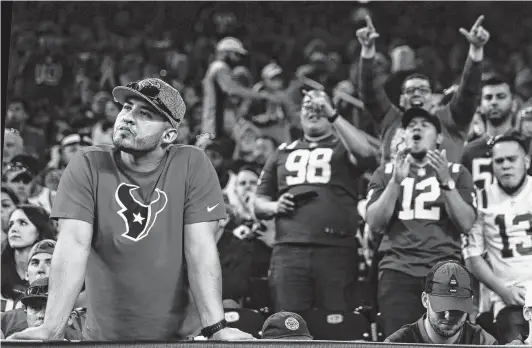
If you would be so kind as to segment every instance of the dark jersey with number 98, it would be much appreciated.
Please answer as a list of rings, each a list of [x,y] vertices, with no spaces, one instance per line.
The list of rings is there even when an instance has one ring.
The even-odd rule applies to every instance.
[[[395,205],[395,211],[385,232],[391,242],[391,247],[387,252],[379,265],[380,269],[388,269],[398,271],[416,277],[425,277],[431,267],[444,259],[453,258],[457,260],[461,260],[461,233],[451,220],[446,210],[443,194],[433,168],[428,165],[422,168],[411,167],[408,177],[403,180],[399,196]],[[461,164],[449,163],[449,169],[450,173],[462,198],[476,209],[476,197],[475,190],[470,173]],[[376,170],[371,179],[368,194],[368,207],[380,197],[393,175],[394,165],[388,162]]]
[[[267,197],[275,201],[283,194],[288,192],[294,195],[314,190],[319,196],[297,203],[295,211],[287,215],[281,215],[276,218],[276,243],[320,244],[325,245],[356,247],[356,233],[358,225],[357,204],[357,183],[364,168],[358,169],[349,160],[349,154],[341,142],[336,137],[332,136],[317,143],[311,143],[305,140],[297,140],[289,144],[282,144],[275,154],[271,156],[265,165],[260,177],[257,194]]]

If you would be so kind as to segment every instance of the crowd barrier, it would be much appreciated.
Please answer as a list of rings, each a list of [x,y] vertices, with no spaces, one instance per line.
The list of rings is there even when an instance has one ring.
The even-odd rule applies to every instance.
[[[232,347],[245,348],[277,348],[286,347],[291,348],[302,347],[325,348],[379,348],[418,347],[425,348],[444,347],[448,348],[450,345],[424,344],[411,344],[366,342],[330,341],[289,341],[267,340],[255,340],[257,341],[238,342],[194,341],[168,342],[118,342],[114,343],[110,342],[96,342],[92,341],[78,342],[24,342],[2,341],[1,346],[7,348],[28,347],[53,348],[68,347],[66,346],[76,347],[80,346],[98,348],[184,348],[188,347],[201,348],[228,348]],[[493,347],[500,347],[498,346],[453,345],[453,347]],[[499,346],[503,348],[509,346]]]

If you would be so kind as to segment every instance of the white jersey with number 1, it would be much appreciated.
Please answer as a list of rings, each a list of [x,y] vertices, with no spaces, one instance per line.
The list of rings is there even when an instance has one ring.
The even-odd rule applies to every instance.
[[[532,282],[532,176],[527,176],[524,186],[515,196],[508,196],[495,182],[481,190],[478,199],[479,218],[471,230],[464,238],[463,252],[466,259],[487,253],[494,274],[507,286]],[[493,299],[498,303],[501,299]]]

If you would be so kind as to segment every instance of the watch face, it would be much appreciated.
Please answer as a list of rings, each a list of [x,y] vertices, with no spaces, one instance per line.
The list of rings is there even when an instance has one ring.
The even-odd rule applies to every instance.
[[[449,180],[448,184],[447,184],[450,190],[456,189],[455,188],[455,184],[454,180]]]

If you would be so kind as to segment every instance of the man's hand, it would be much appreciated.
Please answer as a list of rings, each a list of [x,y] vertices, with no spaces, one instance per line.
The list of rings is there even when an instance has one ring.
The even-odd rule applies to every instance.
[[[28,328],[20,332],[14,334],[8,337],[7,336],[7,340],[17,340],[40,341],[59,340],[64,338],[52,338],[52,333],[48,330],[42,325],[37,327]]]
[[[357,37],[363,48],[368,49],[375,47],[375,41],[380,35],[377,33],[370,17],[366,16],[365,18],[366,22],[366,26],[357,30],[356,33]]]
[[[526,290],[524,287],[520,286],[510,286],[512,287],[507,287],[505,293],[501,294],[501,297],[505,304],[509,306],[512,305],[523,306],[524,304],[525,294]]]
[[[302,91],[305,95],[303,102],[303,106],[318,109],[320,116],[324,116],[329,119],[336,115],[336,110],[333,106],[328,98],[324,94],[324,92],[316,93],[310,93],[306,91]]]
[[[467,40],[474,48],[478,49],[483,47],[490,39],[490,35],[488,31],[484,28],[481,25],[484,19],[482,14],[476,21],[470,31],[468,31],[464,28],[460,28],[459,31]]]
[[[276,201],[277,205],[275,210],[275,214],[284,214],[289,213],[293,211],[295,207],[295,203],[292,201],[293,197],[293,195],[289,193],[285,193]]]
[[[227,341],[246,340],[255,340],[255,339],[252,335],[239,330],[234,328],[225,328],[215,333],[210,339],[211,340]]]
[[[436,172],[437,178],[440,184],[445,184],[451,179],[448,166],[448,161],[446,157],[446,150],[431,150],[427,152],[428,163]]]
[[[211,138],[207,136],[200,136],[196,142],[195,146],[196,146],[204,150],[205,150],[207,146],[211,144],[213,142]]]
[[[403,149],[396,154],[394,169],[393,176],[394,179],[397,184],[401,184],[404,179],[408,176],[410,170],[410,166],[413,160],[413,159],[408,149]]]

